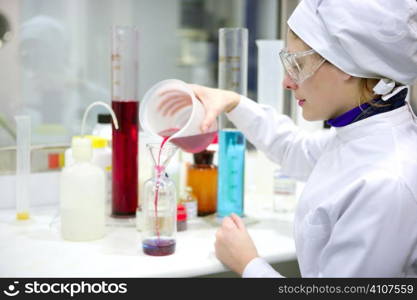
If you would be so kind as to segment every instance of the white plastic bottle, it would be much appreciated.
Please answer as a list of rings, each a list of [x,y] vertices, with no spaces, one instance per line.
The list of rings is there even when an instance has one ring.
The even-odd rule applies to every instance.
[[[110,201],[112,192],[112,179],[111,181],[112,173],[112,151],[108,145],[108,140],[98,136],[88,135],[84,137],[91,139],[92,145],[92,158],[91,162],[96,165],[103,169],[106,179],[106,201]],[[70,166],[74,164],[73,154],[72,148],[68,148],[65,152],[65,165],[66,167]]]
[[[98,114],[97,118],[97,122],[93,129],[92,134],[93,135],[95,136],[99,136],[105,138],[108,142],[111,147],[112,137],[112,124],[111,126],[112,119],[110,114]]]
[[[90,138],[92,145],[93,150],[92,154],[92,158],[91,162],[96,165],[103,169],[105,174],[106,196],[106,201],[109,205],[112,195],[112,152],[111,148],[109,148],[108,144],[108,140],[98,136],[88,135],[87,138]]]
[[[73,241],[86,241],[98,239],[103,237],[105,232],[105,175],[102,169],[91,162],[92,156],[92,143],[89,138],[81,137],[74,137],[72,141],[72,148],[74,164],[64,168],[61,174],[60,181],[61,230],[63,239]]]

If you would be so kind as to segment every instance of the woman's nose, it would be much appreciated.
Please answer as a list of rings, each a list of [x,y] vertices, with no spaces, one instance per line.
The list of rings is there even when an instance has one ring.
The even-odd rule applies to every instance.
[[[298,86],[291,77],[287,74],[285,74],[283,82],[282,82],[284,89],[291,90],[295,90],[299,87]]]

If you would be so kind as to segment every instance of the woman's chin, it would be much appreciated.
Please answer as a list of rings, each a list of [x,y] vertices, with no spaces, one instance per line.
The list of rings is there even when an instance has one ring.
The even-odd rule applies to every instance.
[[[303,109],[302,114],[303,118],[307,121],[316,121],[316,117],[315,119],[314,116],[308,113]]]
[[[314,121],[319,121],[328,120],[324,118],[323,117],[312,114],[307,113],[304,109],[302,113],[303,118],[307,121],[313,122]]]

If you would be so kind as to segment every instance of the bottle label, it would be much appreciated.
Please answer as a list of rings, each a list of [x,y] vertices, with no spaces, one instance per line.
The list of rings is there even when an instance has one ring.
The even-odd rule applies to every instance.
[[[189,201],[184,203],[187,211],[187,219],[192,219],[197,217],[197,201]]]

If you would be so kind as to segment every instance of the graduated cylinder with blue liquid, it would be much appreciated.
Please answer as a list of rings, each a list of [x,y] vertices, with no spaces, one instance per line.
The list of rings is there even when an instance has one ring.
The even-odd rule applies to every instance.
[[[233,213],[243,217],[244,207],[244,178],[245,156],[245,139],[242,133],[235,129],[227,129],[219,131],[219,160],[218,195],[218,202],[217,211],[218,217],[222,218]]]
[[[223,115],[220,116],[219,147],[219,153],[217,207],[217,217],[222,218],[228,216],[232,213],[244,217],[244,170],[246,145],[244,135]],[[245,96],[247,92],[248,38],[248,30],[245,28],[221,28],[219,31],[219,51],[218,88],[229,90]]]

